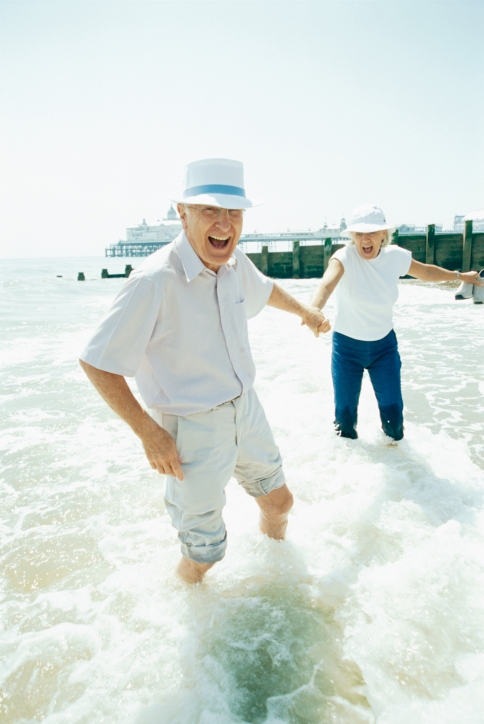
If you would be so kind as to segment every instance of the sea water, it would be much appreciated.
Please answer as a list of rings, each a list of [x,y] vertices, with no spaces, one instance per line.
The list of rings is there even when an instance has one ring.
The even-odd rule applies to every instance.
[[[50,724],[226,724],[238,722],[276,724],[476,724],[484,722],[484,307],[454,300],[454,287],[402,281],[394,319],[403,363],[406,438],[397,446],[388,446],[379,428],[378,412],[368,379],[363,380],[358,441],[339,439],[333,432],[329,334],[317,339],[293,317],[268,307],[250,323],[250,337],[257,370],[256,386],[283,454],[286,477],[295,499],[285,543],[270,540],[259,533],[257,505],[231,480],[227,489],[228,552],[224,560],[208,573],[204,584],[189,588],[173,576],[180,550],[163,503],[163,478],[149,467],[137,438],[110,410],[86,380],[76,357],[124,280],[99,278],[106,259],[4,260],[0,279],[1,331],[1,578],[0,721],[4,724],[39,722]],[[309,300],[317,280],[288,280],[280,284],[302,301]],[[122,272],[130,260],[112,260],[109,272]],[[77,271],[85,272],[86,282],[77,282]]]

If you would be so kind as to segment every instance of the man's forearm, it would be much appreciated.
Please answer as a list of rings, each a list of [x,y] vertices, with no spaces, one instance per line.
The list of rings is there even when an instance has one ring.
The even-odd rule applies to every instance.
[[[317,336],[321,333],[327,333],[330,329],[330,325],[320,310],[313,307],[302,304],[291,295],[276,284],[274,283],[272,292],[267,303],[268,305],[299,316],[312,332]]]
[[[81,366],[93,385],[109,406],[132,428],[136,435],[141,437],[155,425],[157,424],[145,410],[141,406],[135,398],[123,376],[103,371],[81,360],[80,361]]]
[[[291,295],[275,283],[267,304],[269,305],[287,312],[295,314],[302,318],[308,311],[308,307],[302,304]]]

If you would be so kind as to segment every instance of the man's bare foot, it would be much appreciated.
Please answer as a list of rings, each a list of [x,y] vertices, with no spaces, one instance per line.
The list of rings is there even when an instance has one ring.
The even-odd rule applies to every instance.
[[[267,495],[259,497],[255,499],[261,509],[260,524],[260,528],[261,532],[277,540],[284,540],[288,521],[288,514],[293,505],[293,497],[287,486],[283,485],[282,487],[275,490]]]
[[[184,581],[191,584],[198,583],[202,581],[205,574],[214,564],[204,564],[182,557],[177,567],[176,571],[179,577]]]

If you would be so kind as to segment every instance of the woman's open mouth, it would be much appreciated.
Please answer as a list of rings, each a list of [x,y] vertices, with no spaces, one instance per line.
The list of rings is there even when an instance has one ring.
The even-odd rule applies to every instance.
[[[373,250],[373,245],[369,246],[362,246],[362,250],[365,255],[369,256],[372,254]]]
[[[215,247],[217,249],[221,249],[228,245],[230,239],[230,235],[229,237],[222,237],[210,235],[209,234],[208,239],[211,245]]]

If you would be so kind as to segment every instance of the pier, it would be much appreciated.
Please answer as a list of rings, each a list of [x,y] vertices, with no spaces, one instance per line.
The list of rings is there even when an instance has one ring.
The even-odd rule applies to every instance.
[[[260,271],[269,276],[281,279],[287,278],[300,279],[321,277],[325,270],[332,255],[344,245],[344,240],[339,233],[324,237],[324,229],[317,232],[305,232],[273,234],[249,234],[241,236],[239,245]],[[473,232],[473,221],[466,221],[462,232],[436,230],[435,224],[431,224],[419,233],[395,231],[392,236],[392,242],[412,252],[412,257],[417,261],[442,267],[454,271],[466,271],[484,268],[484,232],[479,224],[479,231]],[[106,256],[147,256],[170,242],[139,243],[133,242],[115,245],[106,250]],[[279,250],[282,241],[286,244],[288,250]],[[102,278],[110,278],[116,275],[110,275],[105,272]]]
[[[298,241],[300,245],[323,244],[326,238],[331,238],[335,244],[341,240],[341,232],[346,227],[334,228],[325,226],[317,231],[304,231],[272,233],[256,233],[242,234],[239,241],[240,247],[245,251],[252,249],[259,252],[262,246],[267,246],[271,251],[284,245],[290,247],[294,241]],[[148,256],[172,241],[182,228],[174,228],[174,237],[158,240],[130,238],[126,241],[120,241],[105,248],[105,257],[143,257]],[[135,232],[128,228],[128,236],[133,237]]]

